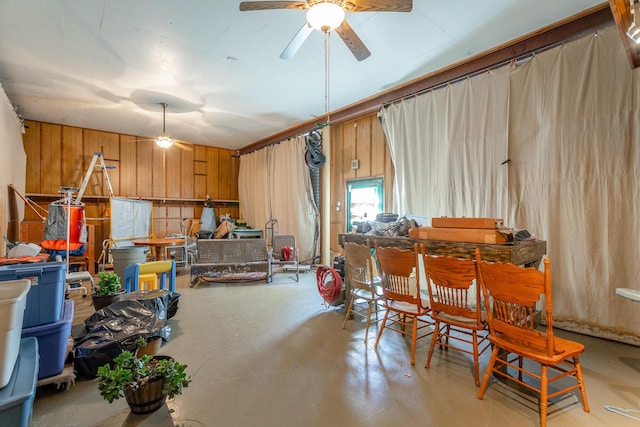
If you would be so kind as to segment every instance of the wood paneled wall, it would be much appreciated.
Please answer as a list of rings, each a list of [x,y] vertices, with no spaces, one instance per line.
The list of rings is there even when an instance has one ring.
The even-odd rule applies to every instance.
[[[80,187],[95,152],[101,152],[108,167],[108,174],[115,197],[154,198],[153,220],[154,234],[158,236],[179,232],[179,223],[182,218],[199,218],[207,194],[215,201],[216,218],[228,213],[234,218],[239,218],[238,191],[239,158],[235,157],[233,151],[219,148],[195,145],[192,152],[173,147],[164,150],[151,141],[139,141],[133,136],[27,120],[23,141],[27,159],[26,192],[31,197],[46,209],[49,202],[56,199],[45,195],[57,197],[61,186],[73,186]],[[96,246],[109,236],[108,208],[109,202],[105,180],[98,167],[93,172],[83,198],[86,216],[93,219],[88,221],[96,226]],[[25,220],[40,220],[31,210],[25,209]],[[96,247],[97,254],[102,248]]]
[[[342,252],[338,239],[338,233],[346,233],[346,181],[356,179],[384,176],[385,208],[387,212],[391,212],[392,194],[394,171],[390,154],[382,128],[377,118],[377,112],[349,121],[331,127],[331,156],[330,160],[331,186],[331,228],[330,232],[331,236],[330,248],[332,252]],[[352,160],[359,160],[359,168],[355,170],[351,168]],[[341,205],[341,210],[336,210],[338,200]],[[326,174],[326,167],[322,172]]]
[[[27,130],[23,138],[27,161],[26,194],[57,195],[61,185],[80,186],[95,152],[102,152],[107,165],[115,168],[107,170],[115,196],[154,198],[154,235],[161,236],[179,231],[179,223],[182,218],[199,218],[207,195],[218,202],[215,209],[217,218],[226,213],[237,218],[241,213],[237,202],[223,203],[219,201],[237,201],[239,161],[231,150],[195,145],[192,152],[173,147],[165,151],[150,141],[135,141],[133,136],[33,121],[26,121]],[[337,236],[346,231],[346,180],[384,176],[385,210],[390,212],[394,171],[384,134],[375,113],[331,127],[331,157],[322,173],[331,173],[331,252],[341,252]],[[93,173],[83,199],[88,218],[97,218],[88,221],[96,226],[96,245],[109,236],[109,225],[108,218],[108,192],[102,175],[97,168]],[[39,220],[33,212],[26,208],[24,220]],[[39,204],[46,208],[50,200],[36,198]],[[351,161],[359,159],[359,169],[351,169]],[[341,204],[341,211],[335,210],[338,200]]]

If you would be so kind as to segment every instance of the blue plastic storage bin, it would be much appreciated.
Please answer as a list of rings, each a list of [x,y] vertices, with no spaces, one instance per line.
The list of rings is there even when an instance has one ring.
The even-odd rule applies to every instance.
[[[22,328],[36,326],[59,321],[62,315],[65,292],[65,278],[66,262],[42,262],[25,264],[9,265],[0,267],[0,281],[31,279],[31,287],[27,295],[27,299]]]
[[[63,316],[58,322],[22,329],[22,338],[33,337],[37,337],[40,357],[38,379],[45,378],[59,374],[63,371],[67,353],[68,339],[70,335],[74,312],[74,300],[65,300],[64,305]]]
[[[39,363],[38,343],[36,338],[27,338],[21,339],[18,357],[9,384],[0,390],[0,425],[4,427],[25,427],[29,426],[32,415],[33,403],[35,398]]]

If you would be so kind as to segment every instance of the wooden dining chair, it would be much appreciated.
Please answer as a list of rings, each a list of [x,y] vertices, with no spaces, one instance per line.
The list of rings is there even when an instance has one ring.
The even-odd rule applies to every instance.
[[[435,324],[428,316],[430,312],[430,308],[427,302],[420,297],[420,278],[418,264],[419,249],[417,243],[412,249],[403,249],[392,247],[380,247],[376,239],[374,243],[376,251],[375,253],[382,280],[383,298],[383,305],[386,310],[374,347],[377,349],[381,337],[385,329],[389,329],[411,338],[411,364],[415,365],[416,340],[429,336],[433,331],[430,327]]]
[[[493,350],[478,396],[479,400],[483,398],[492,374],[508,378],[520,385],[539,394],[540,427],[546,426],[548,400],[579,388],[584,411],[589,412],[579,355],[584,352],[584,346],[580,343],[555,336],[553,328],[550,262],[548,258],[544,260],[544,272],[539,271],[535,268],[524,268],[508,263],[482,261],[480,250],[476,248],[476,261],[478,265],[478,275],[487,311],[490,331],[489,339],[493,345]],[[535,325],[535,305],[544,298],[544,316],[546,323],[544,329],[538,330]],[[528,368],[523,362],[524,358],[540,366],[540,372]],[[572,376],[576,381],[557,383],[556,381]],[[507,368],[514,369],[518,376],[509,375]],[[549,392],[549,385],[554,386],[554,390]],[[527,377],[528,381],[523,380],[523,374]]]
[[[476,281],[477,272],[475,260],[443,256],[427,255],[425,245],[420,246],[429,295],[431,310],[431,316],[435,322],[435,329],[425,367],[429,367],[436,344],[445,350],[452,349],[473,355],[474,373],[476,386],[480,386],[479,365],[479,357],[489,346],[486,316],[486,312],[482,309],[480,288]]]
[[[380,277],[374,274],[373,260],[369,244],[363,245],[352,243],[344,242],[346,277],[346,285],[349,290],[348,294],[348,303],[342,328],[345,329],[347,323],[354,315],[366,319],[366,326],[364,340],[366,344],[368,337],[368,332],[371,322],[371,316],[375,313],[375,323],[378,323],[378,315],[382,307],[382,296],[381,281]]]

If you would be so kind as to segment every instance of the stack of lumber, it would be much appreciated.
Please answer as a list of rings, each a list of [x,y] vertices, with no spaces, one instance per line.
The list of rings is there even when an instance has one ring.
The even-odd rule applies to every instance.
[[[502,244],[514,241],[512,231],[504,229],[503,223],[503,219],[489,218],[469,218],[463,217],[459,218],[441,217],[432,219],[432,226],[412,228],[409,232],[409,237],[415,239],[478,243],[489,244]]]

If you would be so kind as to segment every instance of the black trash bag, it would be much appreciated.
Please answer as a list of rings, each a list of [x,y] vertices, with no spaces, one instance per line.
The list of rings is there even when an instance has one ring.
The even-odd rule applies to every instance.
[[[168,341],[170,337],[170,326],[152,311],[136,300],[125,299],[116,302],[98,311],[84,321],[84,328],[73,328],[74,348],[74,366],[79,377],[92,378],[96,376],[98,367],[109,363],[124,350],[136,351],[135,341],[141,336],[148,342],[156,338],[161,338],[163,343]]]
[[[141,303],[147,308],[156,314],[160,319],[165,320],[172,318],[177,311],[180,294],[163,289],[159,289],[155,290],[144,290],[125,294],[118,300],[126,300],[124,299],[136,300]]]

